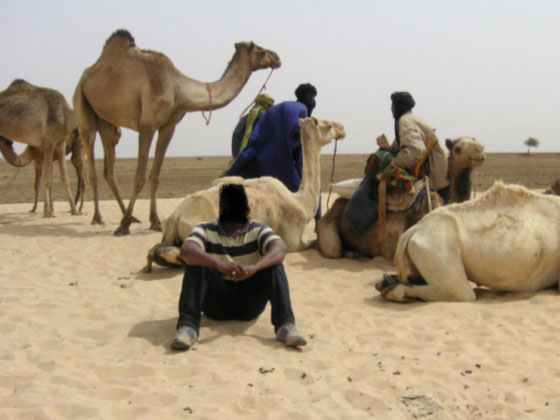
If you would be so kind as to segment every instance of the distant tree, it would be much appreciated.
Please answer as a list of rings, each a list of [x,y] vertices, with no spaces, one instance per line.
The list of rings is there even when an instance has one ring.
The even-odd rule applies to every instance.
[[[528,139],[524,141],[524,145],[528,147],[528,151],[527,154],[529,154],[532,147],[538,147],[540,143],[539,142],[536,138],[530,137]]]

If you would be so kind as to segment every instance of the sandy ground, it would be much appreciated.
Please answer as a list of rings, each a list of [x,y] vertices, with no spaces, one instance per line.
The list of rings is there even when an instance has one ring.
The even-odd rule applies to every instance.
[[[199,343],[188,352],[173,352],[168,348],[175,329],[182,271],[157,268],[150,274],[141,273],[148,249],[160,240],[160,233],[148,230],[148,202],[140,199],[134,211],[143,223],[133,225],[129,237],[112,236],[121,216],[115,201],[101,202],[105,226],[90,226],[93,204],[87,201],[84,216],[69,216],[66,202],[55,202],[55,219],[28,213],[31,204],[0,204],[0,238],[2,245],[0,275],[0,419],[176,419],[356,419],[374,417],[384,419],[552,419],[560,417],[560,352],[557,345],[560,322],[558,292],[502,294],[479,290],[477,303],[431,303],[397,304],[384,301],[373,286],[384,271],[393,271],[392,263],[382,258],[355,260],[327,260],[314,250],[289,254],[285,261],[298,326],[310,344],[301,350],[287,349],[274,339],[269,307],[255,322],[215,322],[204,318]],[[171,213],[182,199],[160,199],[157,204],[162,218]],[[309,225],[306,236],[313,238],[313,226]]]

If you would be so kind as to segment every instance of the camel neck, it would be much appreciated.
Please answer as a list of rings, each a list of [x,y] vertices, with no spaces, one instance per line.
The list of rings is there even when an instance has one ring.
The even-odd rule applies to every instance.
[[[218,109],[227,105],[236,97],[247,82],[252,72],[250,63],[250,59],[247,52],[243,50],[238,50],[234,55],[222,78],[217,81],[211,82],[202,82],[183,76],[179,85],[180,106],[187,111],[205,111]]]
[[[320,182],[320,149],[320,145],[310,137],[319,135],[316,133],[309,133],[310,129],[306,127],[301,129],[301,140],[303,156],[302,181],[300,187],[296,193],[299,202],[301,202],[309,213],[315,211],[319,204]]]

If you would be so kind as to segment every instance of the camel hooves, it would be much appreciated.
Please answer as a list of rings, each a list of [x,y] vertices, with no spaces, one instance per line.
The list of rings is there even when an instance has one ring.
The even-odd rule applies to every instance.
[[[128,226],[125,227],[121,225],[121,226],[114,231],[114,235],[117,236],[123,236],[131,234]]]
[[[150,230],[153,230],[158,232],[162,232],[161,224],[156,224],[152,223],[150,227]]]
[[[394,289],[399,283],[397,275],[389,275],[384,273],[383,275],[383,279],[375,284],[375,288],[379,291],[382,296],[385,297],[387,293]]]

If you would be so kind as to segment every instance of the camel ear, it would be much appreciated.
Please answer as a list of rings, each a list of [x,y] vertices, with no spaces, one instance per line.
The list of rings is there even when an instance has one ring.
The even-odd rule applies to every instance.
[[[255,45],[253,41],[251,41],[249,45],[249,51],[252,51],[254,49]]]
[[[447,148],[448,148],[449,151],[452,151],[453,147],[453,141],[450,139],[446,139],[445,143]]]

